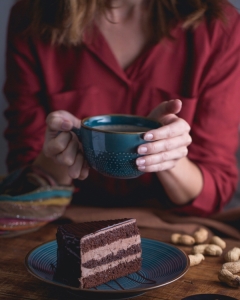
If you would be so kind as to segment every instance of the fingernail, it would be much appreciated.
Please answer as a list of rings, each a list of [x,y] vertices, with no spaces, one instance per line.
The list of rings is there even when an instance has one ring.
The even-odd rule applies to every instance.
[[[145,163],[145,159],[137,159],[137,161],[136,162],[138,166],[144,165]]]
[[[140,147],[139,149],[139,153],[142,154],[146,153],[147,151],[147,147]]]
[[[69,122],[66,122],[64,121],[61,126],[61,129],[66,130],[70,130],[72,126]]]
[[[152,140],[153,138],[153,134],[149,133],[147,133],[144,137],[145,140]]]
[[[145,170],[145,166],[140,166],[139,165],[138,170],[142,171]]]

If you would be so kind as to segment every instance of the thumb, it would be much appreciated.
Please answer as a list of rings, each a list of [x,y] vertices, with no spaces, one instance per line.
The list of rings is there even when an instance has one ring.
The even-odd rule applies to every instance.
[[[162,119],[167,115],[171,114],[175,114],[179,113],[182,107],[182,101],[178,99],[172,99],[174,100],[165,101],[158,105],[148,116],[150,118],[159,121],[160,123]]]
[[[73,126],[79,128],[81,124],[81,121],[70,113],[66,111],[60,110],[59,111],[55,111],[51,113],[47,116],[46,121],[48,131],[53,132],[63,131],[67,131],[71,130]]]

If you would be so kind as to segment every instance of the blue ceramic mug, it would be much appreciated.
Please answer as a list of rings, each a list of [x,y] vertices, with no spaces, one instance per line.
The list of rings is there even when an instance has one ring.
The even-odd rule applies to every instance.
[[[129,115],[101,115],[99,116],[89,117],[82,120],[81,127],[80,129],[74,128],[72,130],[78,137],[83,146],[84,155],[89,165],[103,175],[121,179],[136,178],[144,173],[137,169],[136,162],[136,158],[142,155],[137,154],[137,149],[140,144],[148,143],[143,138],[143,134],[149,130],[159,128],[161,124],[145,117]]]

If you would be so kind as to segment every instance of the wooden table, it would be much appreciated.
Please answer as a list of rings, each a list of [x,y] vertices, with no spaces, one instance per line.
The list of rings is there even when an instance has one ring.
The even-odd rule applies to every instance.
[[[0,300],[37,300],[54,299],[67,300],[84,299],[84,298],[70,295],[68,291],[43,282],[29,274],[24,264],[24,260],[27,253],[35,247],[45,242],[55,239],[55,235],[58,222],[48,224],[37,231],[16,237],[12,238],[0,238]],[[205,261],[197,266],[191,267],[187,273],[177,281],[165,286],[148,292],[133,299],[144,300],[179,300],[191,295],[200,294],[220,294],[230,296],[240,300],[240,288],[236,289],[228,287],[219,282],[217,275],[218,270],[220,269],[223,262],[223,257],[206,257]],[[169,232],[151,229],[140,229],[143,237],[151,238],[165,242],[169,242],[171,233]],[[227,248],[225,252],[235,246],[240,247],[240,242],[229,239],[224,239],[227,243]],[[186,247],[179,247],[187,253],[190,253],[190,248]]]

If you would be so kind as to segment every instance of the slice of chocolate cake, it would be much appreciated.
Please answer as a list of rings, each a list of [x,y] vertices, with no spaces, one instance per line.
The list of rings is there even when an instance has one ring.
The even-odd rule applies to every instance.
[[[135,219],[119,219],[117,220],[110,220],[61,225],[58,228],[56,236],[58,245],[57,266],[57,271],[58,277],[61,276],[63,280],[83,288],[89,288],[94,287],[115,279],[122,277],[140,270],[142,258],[141,241],[139,230]]]

